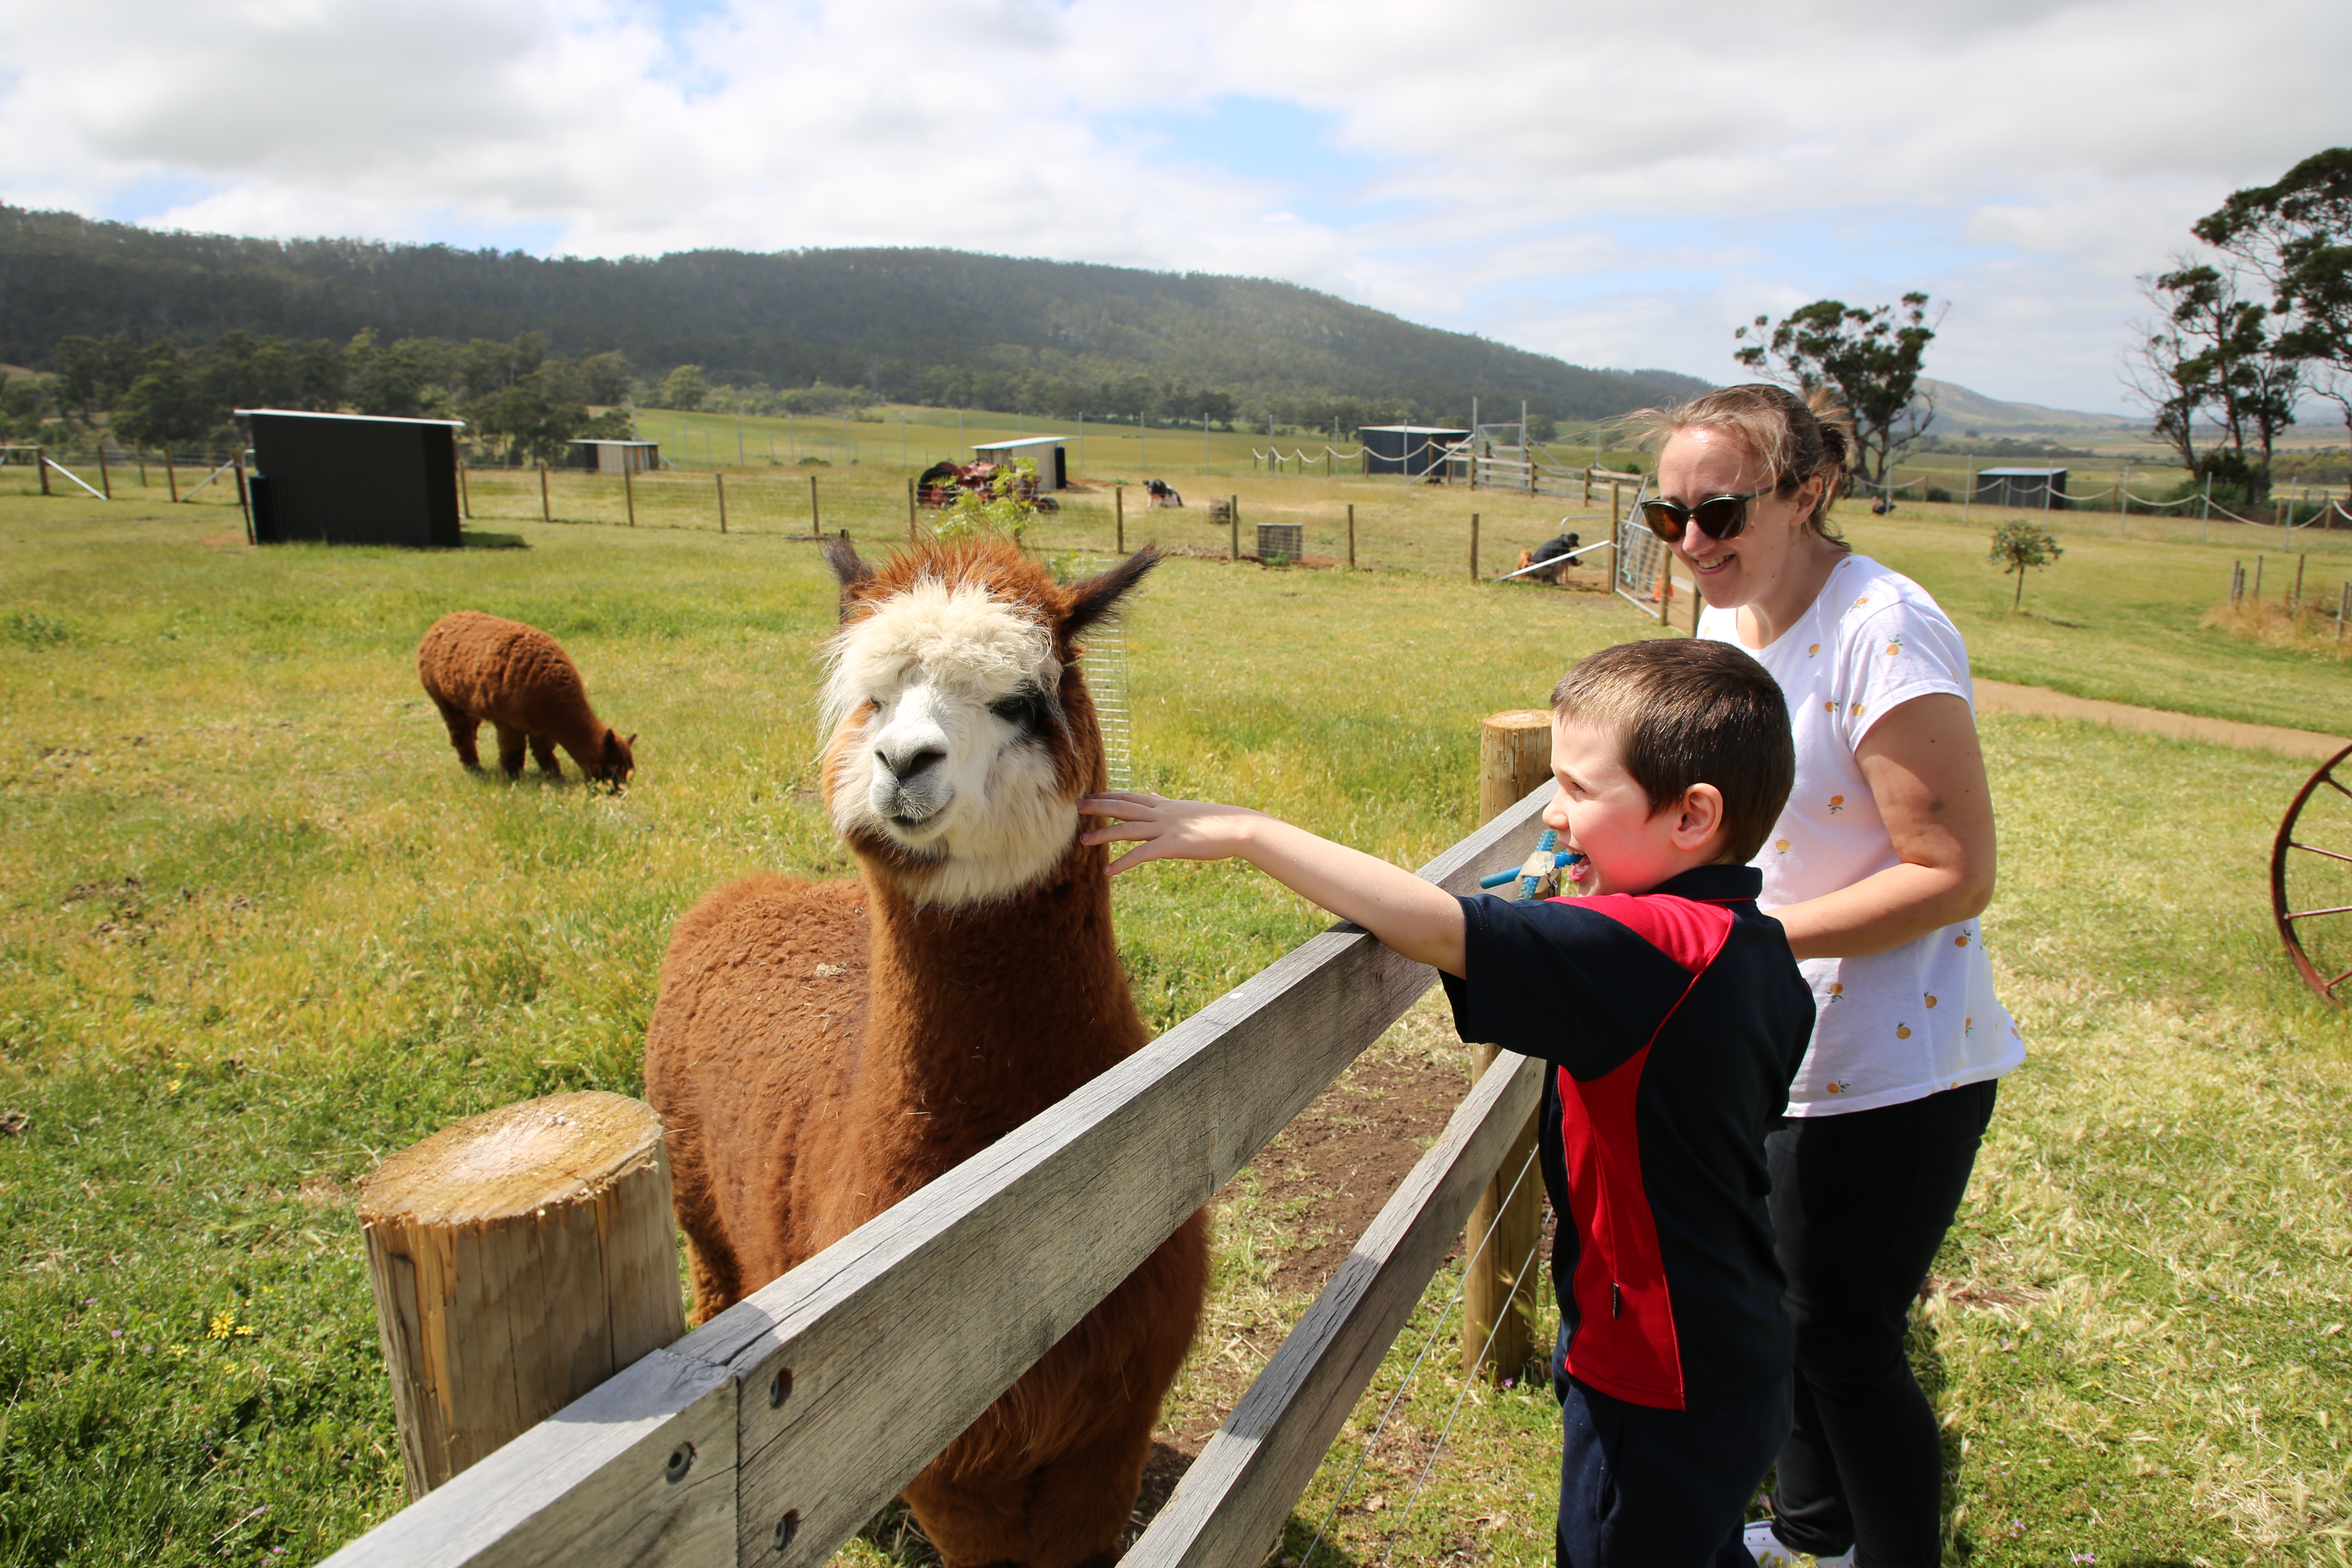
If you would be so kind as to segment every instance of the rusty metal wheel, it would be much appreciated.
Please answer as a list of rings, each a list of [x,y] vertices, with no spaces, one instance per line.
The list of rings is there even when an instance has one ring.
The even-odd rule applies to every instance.
[[[2346,747],[2315,772],[2296,795],[2281,823],[2273,847],[2271,870],[2273,913],[2280,937],[2291,959],[2311,989],[2339,1007],[2346,1005],[2344,991],[2352,981],[2352,747]]]

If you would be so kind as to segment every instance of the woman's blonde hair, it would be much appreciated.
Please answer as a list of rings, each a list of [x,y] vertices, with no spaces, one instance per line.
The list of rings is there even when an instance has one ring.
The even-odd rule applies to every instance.
[[[1686,428],[1728,431],[1767,466],[1766,484],[1782,497],[1791,494],[1814,477],[1823,481],[1820,498],[1803,525],[1831,543],[1848,547],[1828,521],[1832,503],[1844,492],[1854,449],[1852,418],[1831,393],[1819,389],[1806,398],[1770,384],[1748,384],[1718,389],[1667,408],[1643,408],[1625,416],[1624,424],[1644,442],[1663,443]]]

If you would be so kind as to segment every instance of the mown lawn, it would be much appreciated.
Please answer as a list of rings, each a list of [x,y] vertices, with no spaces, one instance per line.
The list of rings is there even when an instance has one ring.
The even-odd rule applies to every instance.
[[[845,867],[812,802],[814,649],[831,624],[831,587],[808,546],[698,528],[493,525],[529,547],[446,554],[228,547],[219,509],[0,500],[0,1106],[31,1120],[0,1144],[0,1563],[310,1562],[399,1504],[399,1472],[349,1193],[377,1158],[466,1113],[559,1088],[635,1089],[657,957],[675,915],[715,882],[758,866],[828,874]],[[1950,1431],[1958,1558],[1980,1563],[2336,1561],[2352,1513],[2341,1431],[2352,1415],[2346,1026],[2296,986],[2266,929],[2267,839],[2304,764],[2067,724],[1988,722],[2006,859],[1988,939],[2034,1055],[2011,1080],[1917,1344]],[[1257,804],[1410,864],[1470,827],[1478,715],[1535,702],[1578,652],[1650,629],[1620,602],[1404,573],[1265,572],[1179,559],[1156,574],[1129,626],[1140,783]],[[1442,1342],[1336,1518],[1331,1540],[1349,1561],[1407,1560],[1546,1560],[1557,1450],[1542,1391],[1471,1395],[1416,1507],[1405,1503],[1457,1387]],[[625,795],[466,777],[414,681],[414,642],[437,614],[469,605],[535,622],[572,649],[604,714],[639,737],[640,778]],[[1164,868],[1120,881],[1122,943],[1146,1015],[1164,1027],[1321,925],[1297,900],[1232,868]],[[2004,638],[1932,523],[1856,536],[1937,588],[2001,679],[2178,688],[2186,675],[2099,669],[2153,658],[2146,634],[2056,626],[2049,652]],[[2285,662],[2193,626],[2168,629],[2224,715],[2289,723],[2341,688],[2341,668]],[[1285,1237],[1244,1185],[1221,1219],[1219,1326],[1300,1311],[1267,1286]],[[2030,608],[2095,566],[2154,605],[2200,605],[2200,568],[2141,551],[2105,564],[2084,542],[2027,592]],[[1461,1070],[1440,1023],[1416,1013],[1384,1047]],[[1359,1417],[1391,1394],[1452,1284],[1443,1276]],[[1303,1548],[1356,1458],[1343,1443],[1299,1511]]]

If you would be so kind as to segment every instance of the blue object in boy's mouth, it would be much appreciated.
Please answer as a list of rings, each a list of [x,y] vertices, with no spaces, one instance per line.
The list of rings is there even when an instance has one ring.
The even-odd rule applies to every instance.
[[[1515,867],[1481,879],[1479,885],[1482,889],[1490,889],[1506,885],[1520,879],[1523,868]],[[1564,870],[1576,862],[1587,858],[1581,851],[1567,851],[1557,854],[1555,869]]]

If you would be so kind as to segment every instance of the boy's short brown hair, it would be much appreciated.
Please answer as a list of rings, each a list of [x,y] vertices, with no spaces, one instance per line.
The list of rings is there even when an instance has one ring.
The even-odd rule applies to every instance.
[[[1615,734],[1626,772],[1645,790],[1654,816],[1701,782],[1714,785],[1725,802],[1723,863],[1746,863],[1760,850],[1793,785],[1794,758],[1791,726],[1784,697],[1774,678],[1751,656],[1728,643],[1692,638],[1629,642],[1600,650],[1580,660],[1559,681],[1550,699],[1555,720],[1596,725]]]

